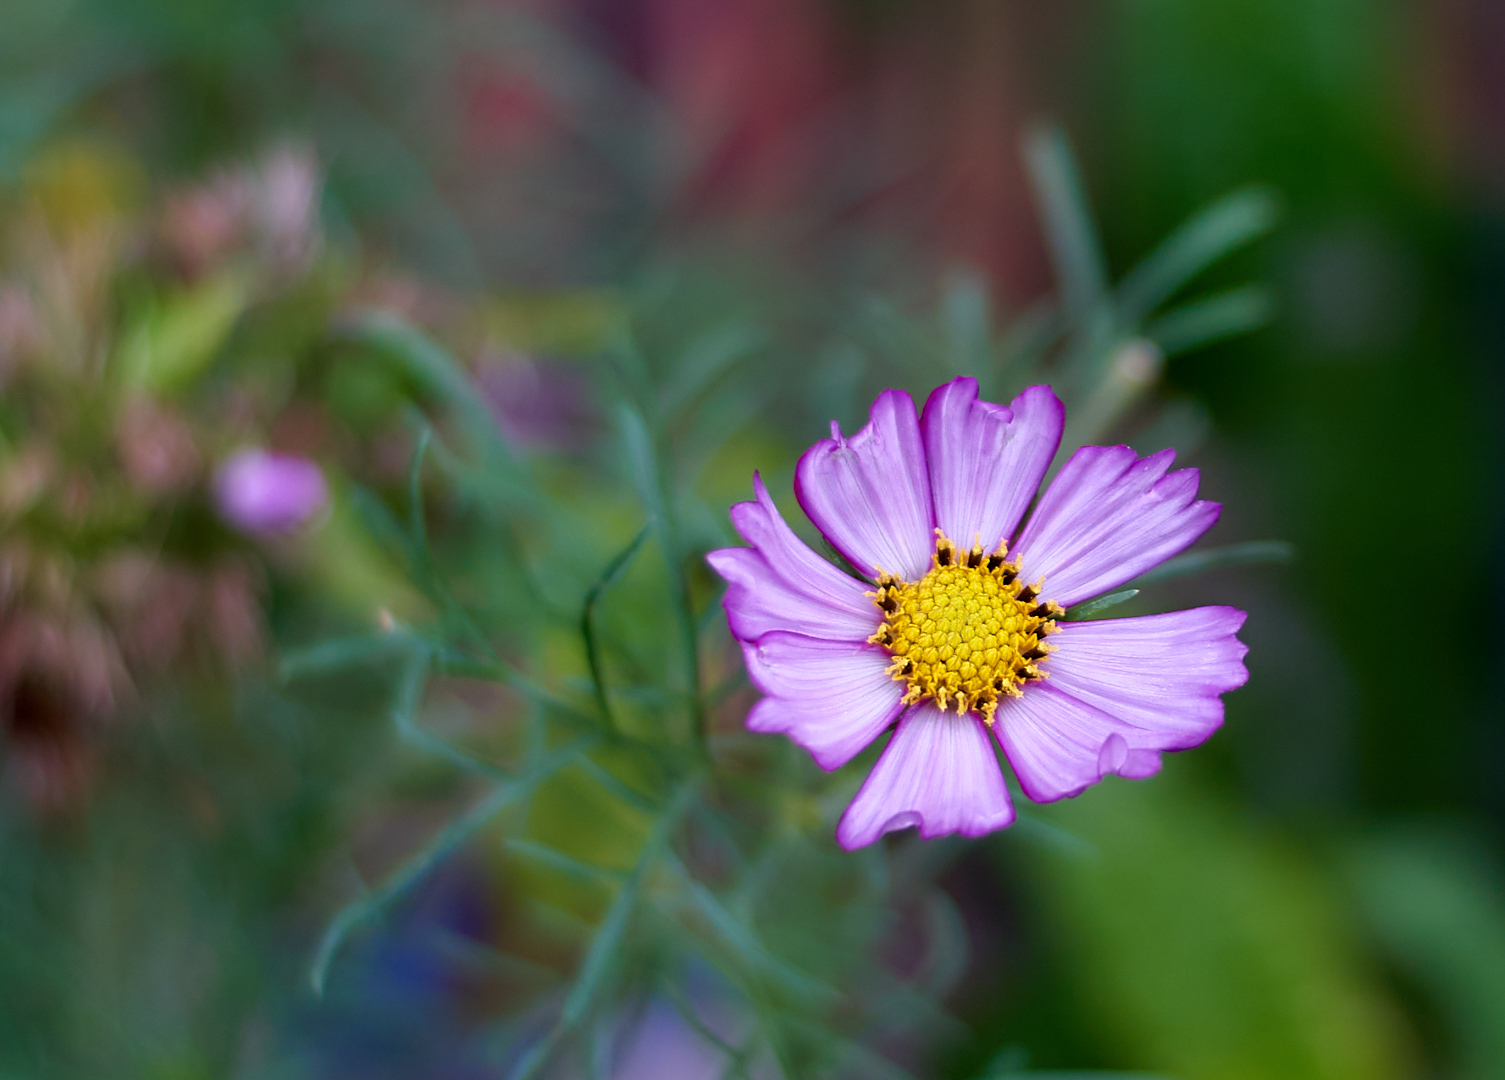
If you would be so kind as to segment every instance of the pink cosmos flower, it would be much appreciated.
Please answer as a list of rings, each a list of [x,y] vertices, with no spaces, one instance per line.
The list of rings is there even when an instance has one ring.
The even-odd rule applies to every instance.
[[[233,526],[247,533],[274,533],[291,531],[302,525],[322,509],[328,498],[327,484],[318,465],[309,459],[252,448],[238,452],[221,465],[215,477],[215,498],[221,516]]]
[[[1141,459],[1129,447],[1084,447],[1075,452],[1020,526],[1061,441],[1065,410],[1048,386],[1031,386],[1006,407],[977,400],[977,381],[961,377],[935,390],[919,418],[911,397],[893,389],[878,396],[867,426],[849,439],[835,425],[797,464],[796,496],[815,526],[872,585],[852,578],[805,546],[783,520],[759,477],[754,477],[756,500],[732,507],[732,522],[751,547],[714,550],[707,561],[728,583],[724,606],[754,683],[766,695],[746,717],[749,730],[786,733],[828,771],[842,766],[893,724],[895,733],[838,825],[837,838],[849,851],[872,843],[886,832],[913,825],[927,838],[953,833],[975,836],[1010,825],[1015,815],[989,735],[996,738],[1028,797],[1038,803],[1075,796],[1110,773],[1138,779],[1159,771],[1162,752],[1198,746],[1223,722],[1222,694],[1246,682],[1241,610],[1219,606],[1133,618],[1065,623],[1064,609],[1119,586],[1186,548],[1217,520],[1220,505],[1196,499],[1197,469],[1168,473],[1172,450]]]

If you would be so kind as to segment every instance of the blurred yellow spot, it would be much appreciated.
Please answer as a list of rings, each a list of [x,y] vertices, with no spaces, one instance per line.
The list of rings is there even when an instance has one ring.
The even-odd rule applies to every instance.
[[[24,190],[42,211],[49,227],[64,233],[92,230],[112,225],[140,205],[146,185],[145,173],[138,161],[121,151],[103,143],[70,140],[55,143],[45,148],[25,165],[23,173]]]
[[[582,289],[551,293],[515,294],[495,299],[484,310],[484,331],[496,346],[531,352],[576,356],[593,355],[617,340],[627,322],[626,304],[617,294],[605,289]]]
[[[937,545],[930,572],[913,584],[886,573],[879,578],[874,602],[884,611],[885,622],[869,640],[884,647],[894,659],[888,673],[909,687],[902,700],[908,704],[932,697],[943,711],[954,700],[958,714],[973,709],[991,725],[1000,695],[1018,696],[1025,681],[1046,677],[1036,664],[1054,650],[1043,639],[1055,629],[1054,620],[1065,612],[1055,602],[1038,602],[1038,587],[1019,581],[1019,563],[1005,561],[1006,547],[987,555],[977,543],[968,551],[961,550],[937,528]]]

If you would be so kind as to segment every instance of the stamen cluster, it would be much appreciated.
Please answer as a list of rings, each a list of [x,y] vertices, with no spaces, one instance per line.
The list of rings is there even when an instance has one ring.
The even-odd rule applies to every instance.
[[[903,701],[911,704],[928,697],[936,701],[943,712],[952,700],[958,713],[976,710],[990,726],[1001,695],[1019,696],[1025,682],[1046,677],[1036,664],[1055,649],[1044,642],[1065,610],[1053,602],[1038,602],[1039,586],[1019,581],[1020,564],[1006,560],[1006,545],[987,555],[978,542],[964,552],[938,529],[931,569],[917,582],[907,582],[891,574],[880,575],[874,600],[884,613],[884,623],[869,640],[884,647],[894,658],[887,671],[895,680],[909,683]]]

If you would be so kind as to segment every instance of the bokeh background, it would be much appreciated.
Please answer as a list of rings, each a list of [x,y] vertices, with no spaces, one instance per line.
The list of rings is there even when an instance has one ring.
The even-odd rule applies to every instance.
[[[1505,12],[1483,0],[1069,0],[412,0],[0,0],[0,1077],[609,1077],[1154,1075],[1187,1080],[1505,1077],[1505,916],[1500,423],[1505,404]],[[865,857],[839,854],[830,825],[857,782],[736,734],[749,700],[699,553],[731,541],[724,514],[760,469],[793,520],[792,463],[835,417],[851,431],[883,385],[920,393],[961,372],[998,397],[1050,377],[1072,406],[1070,438],[1176,448],[1225,508],[1208,572],[1149,583],[1117,613],[1226,602],[1247,608],[1250,684],[1229,698],[1227,727],[1149,782],[1111,781],[982,842],[921,844],[898,836]],[[642,872],[681,752],[680,716],[706,714],[722,795],[673,842],[701,893]],[[281,522],[227,508],[225,464],[249,446],[318,465],[318,492]],[[636,741],[531,785],[524,810],[487,788],[503,762],[537,760],[600,703]],[[674,897],[690,896],[740,961],[673,943]],[[639,885],[648,893],[608,965],[590,944]],[[682,632],[697,642],[708,696],[686,705]],[[1147,270],[1143,258],[1206,207],[1202,231]],[[792,1025],[801,1009],[838,1034],[818,1038]],[[648,517],[675,523],[637,547]]]

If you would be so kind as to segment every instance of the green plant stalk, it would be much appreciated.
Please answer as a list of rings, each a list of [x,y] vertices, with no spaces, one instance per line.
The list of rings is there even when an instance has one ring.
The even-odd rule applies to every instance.
[[[686,669],[692,738],[702,756],[708,757],[706,708],[702,690],[697,624],[675,526],[668,514],[661,476],[650,434],[640,412],[625,404],[619,413],[629,456],[637,472],[642,495],[669,572],[676,616],[680,629]]]
[[[383,913],[390,905],[409,891],[435,867],[466,842],[501,810],[530,795],[539,784],[574,761],[594,741],[586,737],[569,744],[550,756],[528,774],[516,780],[501,783],[466,813],[442,830],[433,842],[396,872],[383,885],[342,909],[332,921],[321,938],[310,971],[310,983],[316,996],[323,995],[329,968],[340,947],[354,929]]]
[[[627,546],[616,556],[586,593],[580,620],[580,627],[595,696],[602,721],[609,730],[617,730],[606,685],[598,638],[594,626],[594,612],[606,590],[622,576],[648,537],[651,526],[646,524]]]
[[[579,973],[566,998],[554,1027],[522,1057],[508,1074],[508,1080],[528,1080],[547,1064],[562,1041],[585,1017],[618,952],[647,874],[668,846],[674,829],[687,811],[699,790],[703,777],[697,772],[683,782],[657,821],[639,859],[614,900],[592,942]]]

